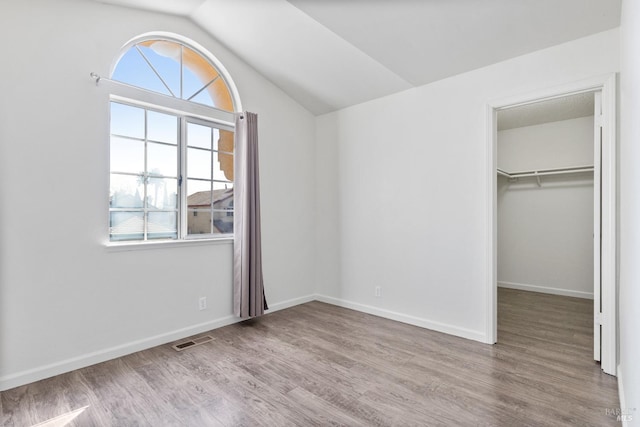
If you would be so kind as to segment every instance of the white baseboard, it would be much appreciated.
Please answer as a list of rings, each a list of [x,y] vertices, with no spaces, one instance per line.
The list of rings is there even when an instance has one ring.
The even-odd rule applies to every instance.
[[[47,365],[0,377],[0,391],[2,391],[99,363],[191,336],[235,323],[240,322],[240,319],[232,315],[228,315],[214,320],[135,341],[71,358]],[[484,333],[422,318],[323,295],[315,294],[288,300],[271,304],[267,314],[316,300],[397,321],[452,335],[485,343],[486,338]]]
[[[157,346],[232,324],[243,320],[233,315],[229,315],[214,320],[135,341],[60,361],[47,365],[0,377],[0,391],[4,391],[9,389],[82,368]],[[306,296],[272,304],[267,313],[273,312],[315,300],[313,295]]]
[[[317,298],[312,294],[307,296],[292,299],[272,304],[269,304],[269,310],[264,311],[266,314],[270,313],[291,307],[313,301]]]
[[[336,298],[324,295],[316,294],[315,299],[319,301],[338,306],[347,308],[385,318],[444,333],[468,339],[485,343],[486,341],[486,335],[481,332],[442,323],[423,318],[400,313],[367,305]]]
[[[617,377],[619,398],[620,406],[621,416],[620,420],[622,424],[622,427],[631,427],[631,421],[628,416],[638,415],[634,409],[636,408],[629,408],[626,403],[623,380],[623,376],[620,364],[617,367]]]
[[[0,391],[6,390],[36,381],[106,361],[187,337],[241,321],[233,315],[229,315],[210,321],[135,341],[78,356],[43,366],[5,376],[0,378]]]
[[[594,299],[593,293],[563,289],[559,288],[549,287],[534,285],[524,284],[509,282],[498,281],[497,283],[498,287],[520,290],[550,294],[566,296],[587,299]]]

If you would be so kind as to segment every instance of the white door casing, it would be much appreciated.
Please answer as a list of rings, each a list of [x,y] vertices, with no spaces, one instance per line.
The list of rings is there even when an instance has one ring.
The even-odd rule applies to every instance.
[[[602,119],[599,184],[601,189],[599,193],[601,212],[594,212],[594,224],[596,216],[600,216],[601,231],[600,258],[599,264],[601,283],[600,301],[601,311],[600,358],[602,370],[607,374],[616,375],[617,346],[616,331],[616,182],[616,74],[612,73],[558,86],[488,102],[486,110],[486,181],[487,185],[486,238],[486,325],[485,334],[487,343],[494,344],[497,340],[497,179],[496,175],[497,161],[497,110],[523,105],[583,92],[600,92]],[[594,358],[596,351],[594,342]]]
[[[602,152],[602,114],[601,101],[602,95],[599,91],[594,93],[594,182],[594,229],[593,233],[594,255],[594,289],[593,293],[594,297],[594,360],[601,361],[601,326],[602,322],[601,307],[601,217],[602,210],[601,199],[601,174]]]

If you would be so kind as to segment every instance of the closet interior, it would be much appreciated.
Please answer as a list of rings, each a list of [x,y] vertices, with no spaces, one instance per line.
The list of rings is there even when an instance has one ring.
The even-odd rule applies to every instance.
[[[538,292],[593,299],[594,269],[594,123],[595,93],[588,92],[503,110],[498,113],[497,198],[498,233],[498,286]]]
[[[587,92],[505,109],[498,111],[497,130],[497,258],[498,318],[502,320],[502,333],[509,333],[509,319],[513,316],[530,316],[534,339],[538,341],[549,339],[565,344],[571,339],[578,339],[588,361],[594,333],[592,318],[595,276],[599,274],[599,263],[594,267],[594,259],[598,259],[599,253],[594,246],[594,237],[599,219],[599,154],[596,150],[595,112],[599,107],[599,93]],[[560,333],[561,326],[570,325],[573,329]],[[499,320],[498,343],[501,334]]]

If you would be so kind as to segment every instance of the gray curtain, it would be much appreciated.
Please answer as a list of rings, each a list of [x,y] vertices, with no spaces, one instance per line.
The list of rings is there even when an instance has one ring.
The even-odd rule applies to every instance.
[[[264,310],[268,309],[264,292],[262,269],[259,180],[257,114],[246,112],[236,115],[234,166],[234,314],[242,318],[254,317],[264,314]]]

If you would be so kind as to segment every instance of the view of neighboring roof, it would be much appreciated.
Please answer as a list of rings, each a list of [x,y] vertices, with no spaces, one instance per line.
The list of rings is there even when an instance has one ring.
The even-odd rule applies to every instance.
[[[213,198],[214,208],[221,209],[229,209],[233,207],[233,188],[229,189],[219,189],[211,191],[202,191],[191,194],[187,198],[187,204],[189,208],[202,207],[207,207],[211,206],[213,194]]]

